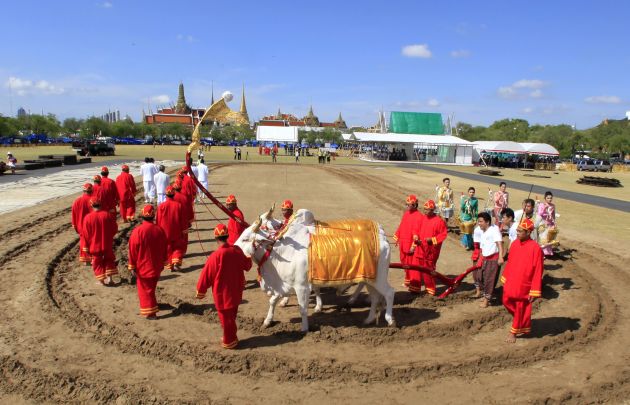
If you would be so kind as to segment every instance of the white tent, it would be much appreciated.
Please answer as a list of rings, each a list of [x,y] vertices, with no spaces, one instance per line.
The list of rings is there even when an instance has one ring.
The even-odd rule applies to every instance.
[[[559,156],[558,150],[552,146],[548,144],[542,143],[521,143],[521,144],[527,152],[529,154],[545,155],[552,156]]]
[[[389,150],[394,148],[398,150],[404,150],[411,161],[433,163],[468,165],[472,165],[473,143],[451,135],[428,135],[416,134],[382,133],[355,132],[351,134],[343,134],[344,141],[364,143],[377,144],[382,145],[374,148],[381,150],[384,148]],[[371,159],[382,160],[387,160],[388,158],[378,157],[378,153],[371,153]],[[383,155],[388,156],[387,152]]]
[[[286,127],[264,126],[258,126],[256,133],[256,139],[259,141],[286,142],[298,142],[298,127]]]
[[[488,152],[505,153],[522,154],[526,154],[527,150],[520,144],[515,142],[509,141],[475,141],[474,144],[474,148],[478,153],[483,151]]]

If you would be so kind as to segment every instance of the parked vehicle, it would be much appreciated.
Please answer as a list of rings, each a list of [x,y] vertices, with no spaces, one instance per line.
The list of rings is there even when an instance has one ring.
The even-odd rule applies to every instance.
[[[75,152],[80,156],[87,156],[110,155],[115,155],[115,144],[97,140],[95,141],[76,141],[72,143],[72,147]]]
[[[577,171],[607,172],[611,171],[612,167],[609,161],[604,160],[588,159],[584,159],[577,162]]]

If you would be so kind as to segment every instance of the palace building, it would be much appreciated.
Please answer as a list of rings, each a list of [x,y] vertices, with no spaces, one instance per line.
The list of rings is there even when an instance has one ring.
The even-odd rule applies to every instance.
[[[329,127],[339,129],[347,129],[347,126],[340,113],[337,119],[333,122],[320,122],[319,118],[314,114],[312,106],[311,106],[306,116],[299,118],[292,114],[284,113],[283,114],[279,108],[278,112],[274,115],[265,116],[256,123],[256,126],[268,126],[291,127],[299,127],[322,128]]]
[[[206,108],[191,108],[186,102],[183,83],[179,83],[177,105],[158,109],[156,113],[151,112],[147,115],[143,110],[143,122],[153,125],[154,124],[177,123],[192,127],[196,125],[203,116],[205,112]],[[218,122],[218,124],[225,125],[233,124],[235,121],[239,123],[248,123],[249,119],[246,106],[245,95],[245,90],[243,85],[240,111],[229,111],[233,115],[231,120],[224,122]],[[212,93],[212,99],[211,104],[214,104],[214,96]]]

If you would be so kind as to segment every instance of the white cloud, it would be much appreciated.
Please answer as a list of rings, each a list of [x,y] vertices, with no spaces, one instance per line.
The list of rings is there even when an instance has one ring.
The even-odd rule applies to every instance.
[[[503,98],[512,98],[516,96],[516,91],[513,87],[509,86],[498,87],[500,88],[497,91],[498,95]]]
[[[532,113],[535,110],[531,107],[527,107],[522,110],[523,113],[528,114]]]
[[[593,104],[620,104],[622,101],[620,97],[616,96],[605,95],[602,95],[598,96],[593,96],[585,98],[585,102]]]
[[[512,84],[512,87],[517,88],[539,89],[545,86],[546,84],[544,81],[536,79],[522,79]]]
[[[462,50],[464,49],[460,50],[455,50],[450,52],[451,57],[456,58],[466,58],[470,56],[471,54],[471,52],[467,50]]]
[[[105,1],[99,4],[99,6],[103,8],[112,8],[114,4],[108,1]]]
[[[549,85],[549,83],[545,81],[537,79],[521,79],[508,86],[502,86],[498,88],[497,93],[499,97],[507,99],[516,99],[533,98],[538,99],[544,97],[544,93],[541,89]]]
[[[194,42],[197,40],[191,35],[178,34],[176,38],[180,41]]]
[[[165,94],[163,94],[159,95],[150,97],[150,101],[151,103],[160,104],[166,104],[170,103],[171,100],[169,96]]]
[[[402,55],[407,57],[418,58],[432,58],[432,53],[429,49],[428,44],[416,44],[414,45],[407,45],[402,48]]]
[[[427,105],[431,107],[437,107],[441,104],[440,103],[437,99],[433,98],[432,98],[427,101]]]
[[[66,93],[64,88],[53,85],[46,80],[34,81],[27,79],[23,79],[11,76],[7,81],[5,85],[7,87],[12,91],[15,91],[16,94],[20,96],[24,96],[28,94],[43,94],[47,95],[52,94],[56,95]]]

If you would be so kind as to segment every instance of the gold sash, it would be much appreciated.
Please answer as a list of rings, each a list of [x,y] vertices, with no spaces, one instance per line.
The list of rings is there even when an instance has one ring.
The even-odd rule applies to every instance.
[[[378,225],[375,221],[359,219],[360,220],[341,220],[325,222],[316,220],[316,233],[312,235],[309,250],[309,279],[312,284],[321,285],[327,285],[344,284],[356,282],[372,282],[376,279],[378,259],[380,250],[378,235]]]

